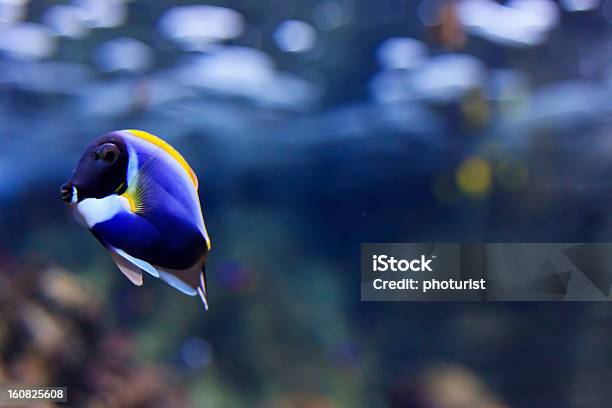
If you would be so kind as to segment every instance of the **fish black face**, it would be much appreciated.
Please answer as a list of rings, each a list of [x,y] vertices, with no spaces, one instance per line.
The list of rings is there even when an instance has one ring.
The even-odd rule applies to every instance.
[[[128,154],[124,141],[118,136],[111,134],[96,139],[87,147],[70,179],[60,187],[60,194],[63,201],[75,203],[88,198],[103,198],[115,193],[120,194],[124,192],[127,184],[126,177],[128,162]]]

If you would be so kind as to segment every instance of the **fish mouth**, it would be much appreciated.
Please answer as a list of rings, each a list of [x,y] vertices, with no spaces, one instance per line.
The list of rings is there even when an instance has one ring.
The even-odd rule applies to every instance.
[[[64,183],[60,188],[60,196],[62,200],[68,203],[75,204],[78,200],[78,194],[76,186],[75,186],[71,183]]]

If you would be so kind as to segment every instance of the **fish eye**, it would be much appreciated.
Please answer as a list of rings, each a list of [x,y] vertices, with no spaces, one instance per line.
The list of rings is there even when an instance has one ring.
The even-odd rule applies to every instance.
[[[99,149],[97,153],[97,157],[98,157],[105,161],[106,163],[111,164],[115,163],[119,157],[120,153],[119,149],[115,144],[111,143],[107,143],[102,145]]]

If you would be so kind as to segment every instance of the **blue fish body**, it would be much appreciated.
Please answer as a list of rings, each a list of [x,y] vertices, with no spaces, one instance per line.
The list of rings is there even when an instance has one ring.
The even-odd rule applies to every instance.
[[[204,265],[210,246],[210,240],[204,223],[198,193],[198,180],[193,171],[182,156],[164,141],[146,132],[134,130],[123,130],[114,132],[96,139],[88,146],[71,179],[62,188],[62,197],[74,205],[78,218],[109,251],[120,270],[136,285],[142,285],[142,271],[162,279],[177,289],[189,295],[199,294],[206,308],[208,307]]]

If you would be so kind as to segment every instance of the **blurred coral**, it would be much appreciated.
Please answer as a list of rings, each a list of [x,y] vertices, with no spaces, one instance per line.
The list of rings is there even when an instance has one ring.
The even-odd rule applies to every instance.
[[[18,271],[6,263],[0,263],[0,287],[2,291],[0,298],[0,315],[4,317],[0,322],[0,384],[28,386],[68,386],[68,401],[74,406],[103,407],[183,407],[188,404],[185,391],[180,382],[177,374],[167,367],[138,363],[133,359],[134,351],[130,334],[113,329],[104,324],[102,301],[89,286],[77,280],[74,274],[54,266],[44,266],[34,263],[24,263]]]
[[[412,375],[402,378],[391,392],[391,404],[393,408],[508,408],[510,407],[500,402],[498,398],[488,389],[475,373],[462,366],[445,364],[446,365],[433,365]]]

